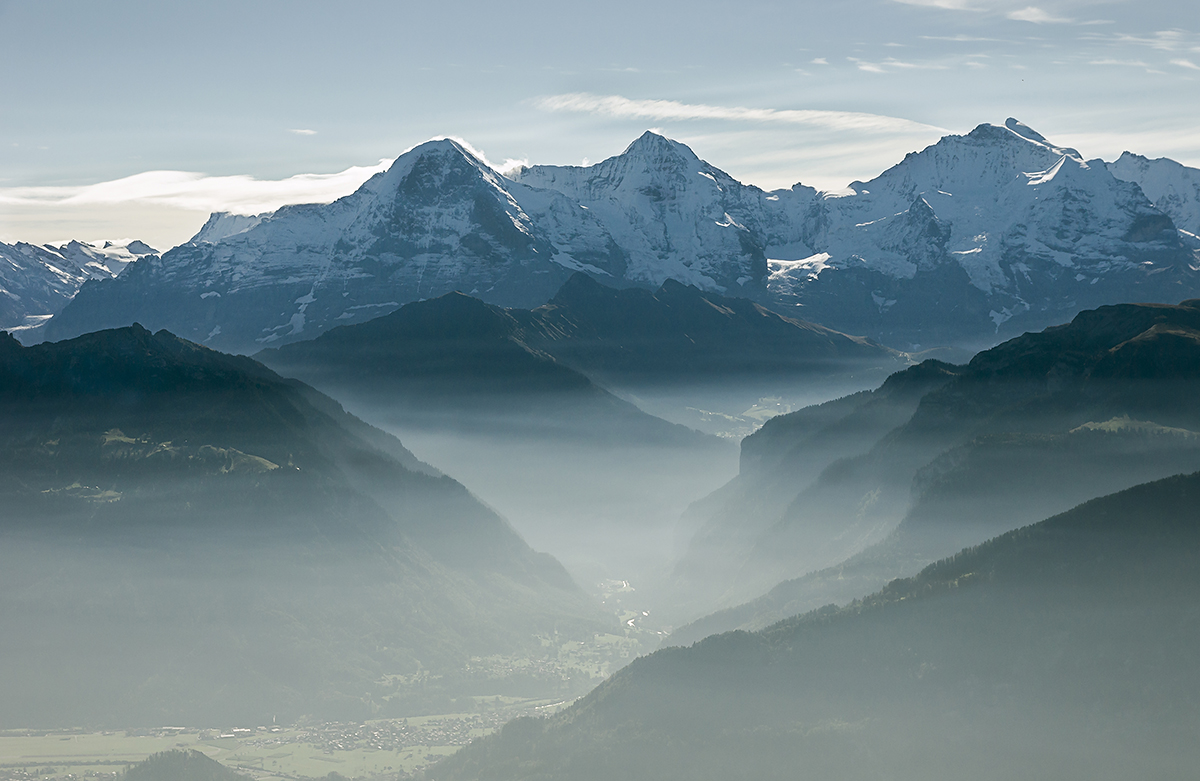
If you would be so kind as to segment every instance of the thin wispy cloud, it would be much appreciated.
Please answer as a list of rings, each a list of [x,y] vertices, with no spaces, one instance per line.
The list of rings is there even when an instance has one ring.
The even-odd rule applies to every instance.
[[[856,58],[846,58],[851,62],[855,64],[858,69],[865,72],[882,74],[887,72],[881,65]]]
[[[1187,59],[1180,58],[1176,59],[1172,59],[1171,63],[1177,66],[1193,70],[1200,70],[1200,66]]]
[[[942,128],[901,118],[867,113],[800,109],[764,109],[691,104],[668,100],[639,100],[616,96],[602,96],[585,93],[572,93],[539,98],[532,103],[543,111],[585,113],[620,118],[656,120],[711,120],[748,123],[766,123],[799,125],[832,130],[851,130],[880,133],[942,131]]]
[[[894,0],[895,2],[907,5],[938,8],[942,9],[951,10],[977,11],[982,10],[969,0]]]
[[[82,186],[48,186],[0,188],[0,204],[11,206],[73,207],[86,205],[155,204],[195,211],[230,211],[247,214],[273,210],[287,204],[304,203],[328,203],[351,192],[373,175],[386,169],[393,161],[384,159],[374,166],[355,166],[334,174],[302,174],[279,180],[264,180],[245,175],[215,176],[183,171],[150,171],[115,180]]]
[[[1036,24],[1064,24],[1071,23],[1073,20],[1069,18],[1055,16],[1040,8],[1032,6],[1029,6],[1024,8],[1012,11],[1007,14],[1007,18],[1012,20],[1028,22]]]
[[[894,70],[946,70],[947,66],[941,63],[923,63],[903,61],[891,57],[878,61],[870,61],[848,56],[847,60],[855,64],[858,69],[866,72],[877,73],[887,73]]]
[[[1129,44],[1148,47],[1156,50],[1171,52],[1185,50],[1192,48],[1196,45],[1196,36],[1181,30],[1175,29],[1154,32],[1148,35],[1122,34],[1089,36],[1093,39],[1119,44]]]
[[[288,129],[287,132],[298,135],[305,136],[312,136],[317,134],[317,131],[312,129],[303,129],[298,128],[294,129]]]
[[[969,43],[982,42],[1013,43],[1000,38],[974,36],[970,36],[963,34],[958,34],[951,36],[943,36],[923,35],[919,37],[923,40],[954,42],[971,42]]]

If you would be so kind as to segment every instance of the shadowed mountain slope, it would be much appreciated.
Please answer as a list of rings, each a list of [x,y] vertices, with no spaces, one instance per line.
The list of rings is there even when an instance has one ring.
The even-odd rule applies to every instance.
[[[246,781],[248,777],[227,767],[197,750],[171,750],[152,755],[146,759],[128,768],[122,776],[121,781]]]
[[[801,495],[831,464],[861,454],[912,416],[924,394],[952,380],[962,368],[931,359],[892,375],[878,388],[770,419],[756,432],[742,441],[740,470],[737,478],[689,508],[681,523],[692,532],[687,547],[673,569],[674,588],[686,610],[702,609],[704,605],[720,605],[732,598],[725,592],[739,585],[740,572],[762,536],[769,533]],[[753,583],[764,591],[784,573],[800,573],[841,560],[864,545],[853,527],[865,518],[845,517],[835,512],[833,528],[813,529],[806,545],[789,547],[785,567],[775,567]]]
[[[646,414],[530,344],[522,319],[527,311],[502,309],[460,293],[451,293],[436,299],[409,304],[386,316],[359,325],[339,327],[313,340],[261,352],[258,357],[282,373],[296,376],[369,408],[392,424],[422,427],[512,428],[522,434],[572,435],[617,440],[703,443],[705,436]]]

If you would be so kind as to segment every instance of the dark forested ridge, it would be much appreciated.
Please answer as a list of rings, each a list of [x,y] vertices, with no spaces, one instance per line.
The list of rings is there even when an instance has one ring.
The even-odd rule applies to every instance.
[[[361,324],[336,328],[315,339],[260,352],[257,357],[284,374],[298,377],[378,411],[380,416],[399,425],[438,429],[509,429],[527,436],[543,435],[704,445],[703,435],[648,415],[530,343],[517,317],[523,310],[506,310],[456,292],[436,299],[409,304],[390,314]]]
[[[527,720],[511,723],[497,736],[479,741],[434,769],[439,779],[840,778],[1178,778],[1200,758],[1193,736],[1200,725],[1200,679],[1195,675],[1193,650],[1200,636],[1200,473],[1137,486],[968,549],[842,609],[831,607],[785,621],[757,633],[735,632],[709,638],[691,647],[667,649],[635,662],[567,711],[545,721]]]
[[[224,355],[174,337],[133,326],[25,349],[8,336],[0,344],[0,546],[4,632],[0,638],[0,724],[138,724],[312,713],[349,715],[406,708],[393,677],[457,669],[472,654],[513,652],[539,645],[537,634],[589,632],[608,623],[552,557],[532,551],[506,521],[476,500],[463,486],[417,460],[398,440],[345,413],[337,403],[295,380],[285,380],[251,359]]]

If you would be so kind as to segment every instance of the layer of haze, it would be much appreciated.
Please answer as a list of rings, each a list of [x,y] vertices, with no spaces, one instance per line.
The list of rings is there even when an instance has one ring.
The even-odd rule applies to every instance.
[[[1191,3],[1109,0],[976,0],[855,0],[836,4],[751,2],[736,10],[716,2],[610,3],[601,9],[544,2],[431,4],[278,2],[185,4],[12,0],[0,3],[0,28],[6,33],[0,66],[9,77],[0,82],[0,241],[139,237],[162,249],[187,239],[212,210],[254,211],[298,201],[328,200],[350,190],[376,166],[429,137],[450,134],[467,139],[500,166],[510,159],[572,165],[616,154],[646,127],[657,128],[742,180],[773,189],[798,182],[831,189],[868,177],[941,136],[1014,115],[1057,142],[1109,160],[1125,149],[1200,166],[1195,97],[1200,77],[1200,11]]]

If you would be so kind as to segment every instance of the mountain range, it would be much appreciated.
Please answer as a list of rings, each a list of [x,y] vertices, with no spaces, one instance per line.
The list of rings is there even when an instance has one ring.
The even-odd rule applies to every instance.
[[[547,719],[522,719],[464,749],[428,772],[435,779],[637,779],[950,778],[1165,779],[1186,776],[1199,757],[1194,738],[1200,693],[1192,651],[1199,638],[1200,474],[1139,485],[959,552],[843,608],[829,607],[780,622],[757,633],[731,632],[638,659],[565,711]]]
[[[1156,185],[1170,161],[1143,166],[1087,160],[1010,118],[1003,126],[983,125],[911,155],[869,182],[854,182],[846,193],[821,193],[802,185],[772,192],[741,184],[676,142],[647,132],[621,154],[590,167],[529,166],[503,177],[456,141],[431,141],[411,149],[349,196],[327,205],[289,206],[262,216],[215,215],[190,242],[137,264],[115,281],[89,284],[36,338],[58,339],[137,320],[234,353],[306,339],[339,325],[364,321],[403,304],[457,290],[500,306],[531,308],[544,303],[578,270],[612,286],[657,289],[669,279],[727,296],[748,298],[829,327],[907,350],[939,345],[990,346],[1006,337],[1068,320],[1081,309],[1132,300],[1174,303],[1200,293],[1196,241],[1172,220],[1190,220],[1189,196],[1177,188],[1164,200]],[[1156,195],[1157,207],[1138,184],[1143,181]]]
[[[136,325],[55,343],[23,348],[9,335],[0,344],[0,492],[5,510],[0,521],[0,609],[6,620],[0,647],[0,722],[10,725],[209,723],[319,713],[333,718],[406,712],[460,695],[462,686],[506,686],[467,672],[471,656],[544,654],[543,637],[586,638],[613,625],[554,559],[532,550],[507,522],[452,479],[416,459],[397,439],[344,412],[335,401],[294,380],[286,380],[249,358],[225,355]],[[568,682],[553,674],[532,686],[557,695]]]

